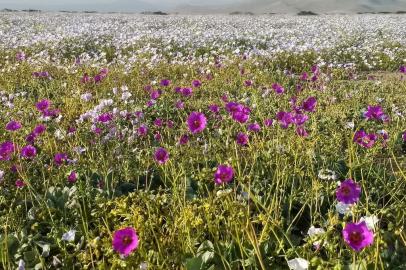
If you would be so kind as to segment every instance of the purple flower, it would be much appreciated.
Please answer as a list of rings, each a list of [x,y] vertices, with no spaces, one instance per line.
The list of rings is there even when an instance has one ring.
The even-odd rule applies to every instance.
[[[112,245],[114,250],[120,254],[120,255],[127,256],[138,247],[139,243],[138,235],[137,234],[134,228],[130,227],[128,227],[118,230],[113,233]]]
[[[158,118],[154,120],[154,125],[157,127],[161,127],[163,124],[163,120],[159,118]]]
[[[36,108],[41,112],[43,112],[49,108],[51,103],[49,100],[45,99],[42,100],[37,103],[36,104]]]
[[[180,100],[178,100],[175,105],[177,109],[181,109],[180,110],[184,108],[184,103]]]
[[[405,143],[406,141],[406,129],[403,133],[402,138]]]
[[[61,166],[68,158],[67,154],[63,153],[57,153],[54,157],[54,162],[56,166]]]
[[[315,97],[311,97],[307,98],[304,102],[303,100],[302,106],[303,110],[309,112],[314,112],[315,110],[316,104],[317,106],[317,101]]]
[[[5,128],[7,129],[5,130],[11,131],[15,131],[21,128],[22,126],[19,122],[15,121],[11,121],[7,123]]]
[[[164,164],[168,161],[169,157],[169,154],[166,149],[165,149],[161,147],[155,151],[154,156],[155,160],[160,164]]]
[[[24,181],[23,181],[19,179],[15,181],[15,186],[18,188],[23,188],[25,185]]]
[[[346,204],[351,204],[355,203],[359,200],[361,192],[361,187],[355,182],[351,179],[346,179],[345,181],[341,182],[340,186],[337,188],[336,192],[336,196],[338,201]]]
[[[216,184],[219,185],[221,184],[230,182],[233,178],[234,174],[234,171],[232,167],[231,166],[223,165],[219,165],[214,175],[214,179]]]
[[[247,135],[244,133],[241,132],[237,134],[236,139],[237,144],[244,146],[248,144],[248,139],[249,141],[248,135]]]
[[[34,144],[36,138],[36,134],[35,133],[31,133],[27,135],[25,139],[26,141],[27,142],[31,144]]]
[[[244,85],[248,87],[252,86],[253,82],[252,80],[245,80],[244,84],[246,84]]]
[[[98,121],[102,123],[106,123],[110,122],[113,118],[113,115],[110,113],[104,113],[98,116]]]
[[[399,70],[401,73],[405,73],[406,75],[406,66],[402,66],[404,65],[400,66]]]
[[[273,119],[265,119],[264,121],[264,125],[267,127],[269,127],[273,125]]]
[[[138,128],[137,132],[139,136],[143,136],[147,135],[148,131],[148,127],[145,125],[143,124]]]
[[[157,131],[154,135],[154,138],[156,141],[160,141],[162,138],[161,134],[158,132]]]
[[[181,91],[182,95],[186,97],[187,97],[191,96],[193,92],[192,88],[188,87],[187,88],[183,88]]]
[[[220,110],[218,105],[214,104],[210,105],[209,104],[209,109],[212,113],[217,114],[218,114]]]
[[[292,114],[288,112],[281,111],[277,113],[276,118],[279,122],[281,126],[281,127],[285,129],[289,127],[289,125],[293,123],[293,121]]]
[[[24,52],[20,51],[21,52],[17,52],[16,56],[16,60],[19,61],[24,61],[26,57],[26,56]]]
[[[296,128],[296,133],[297,135],[302,137],[306,137],[308,136],[308,132],[306,131],[304,127],[299,126],[299,127]]]
[[[152,100],[155,100],[159,98],[161,94],[159,90],[155,90],[151,92],[150,96]]]
[[[380,120],[385,122],[389,121],[389,117],[386,115],[384,113],[381,106],[377,105],[378,106],[372,106],[368,105],[367,111],[363,114],[366,120]]]
[[[35,147],[31,145],[26,145],[28,146],[24,146],[21,150],[21,156],[24,158],[31,159],[35,157],[37,153],[37,151]]]
[[[260,125],[257,123],[252,123],[248,125],[248,130],[254,132],[259,132],[261,129]]]
[[[303,72],[300,77],[300,80],[303,81],[307,81],[308,79],[308,73],[307,72]]]
[[[359,223],[347,223],[345,227],[342,232],[343,237],[345,242],[354,250],[356,251],[360,251],[364,248],[372,244],[374,240],[374,236],[372,231],[369,230],[365,222],[366,221],[363,221]]]
[[[11,156],[15,149],[15,147],[13,143],[9,141],[6,141],[0,145],[0,160],[10,160]]]
[[[308,122],[309,117],[307,115],[303,114],[296,114],[293,118],[293,123],[298,126],[302,126],[307,120]]]
[[[75,171],[73,171],[69,174],[68,178],[68,182],[71,183],[75,183],[77,180],[77,175]]]
[[[181,136],[179,140],[179,144],[182,145],[184,145],[188,143],[189,139],[188,135],[185,134]]]
[[[171,82],[171,81],[167,79],[163,79],[162,81],[161,79],[160,85],[163,86],[169,86]]]
[[[232,113],[232,118],[236,121],[240,123],[246,123],[249,119],[249,114],[246,113],[242,111],[236,111]]]
[[[187,123],[190,131],[194,134],[201,132],[204,130],[207,124],[207,120],[204,114],[202,113],[196,112],[192,112],[189,116],[187,120]]]
[[[46,126],[42,124],[40,124],[36,126],[33,131],[33,134],[38,135],[43,134],[41,133],[45,132],[46,128]]]
[[[372,134],[368,134],[363,130],[358,130],[354,135],[353,141],[365,148],[372,148],[375,143],[378,137],[376,134],[370,133]]]
[[[192,85],[193,87],[197,88],[201,86],[202,84],[200,80],[193,80]]]
[[[286,91],[285,90],[281,85],[277,83],[273,83],[272,85],[272,89],[278,94],[282,94]]]

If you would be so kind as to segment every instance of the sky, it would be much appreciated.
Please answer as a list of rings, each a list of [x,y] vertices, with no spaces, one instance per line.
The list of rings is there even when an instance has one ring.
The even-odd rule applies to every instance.
[[[81,11],[85,10],[100,11],[129,11],[133,12],[148,11],[167,11],[171,12],[178,11],[186,13],[191,12],[191,13],[202,12],[202,13],[240,11],[267,12],[296,12],[300,10],[308,10],[325,12],[332,11],[357,12],[358,11],[389,11],[406,10],[406,0],[0,0],[0,9],[6,8],[17,9],[36,9],[57,11],[60,10],[70,10]]]

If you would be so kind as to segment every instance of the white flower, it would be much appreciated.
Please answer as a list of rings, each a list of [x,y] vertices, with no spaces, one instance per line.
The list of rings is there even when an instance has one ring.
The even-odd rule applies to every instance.
[[[308,269],[309,265],[309,262],[306,260],[302,258],[296,258],[288,261],[288,265],[289,269],[294,270],[304,270]]]
[[[65,241],[71,242],[74,241],[75,237],[75,235],[76,231],[74,230],[69,230],[69,231],[63,234],[62,236],[62,240]]]
[[[355,126],[354,122],[347,122],[345,126],[347,129],[353,129]]]
[[[20,259],[18,264],[18,268],[16,269],[21,270],[25,270],[25,264],[24,260]]]
[[[226,189],[224,190],[218,190],[216,194],[217,197],[222,197],[232,192],[232,189]]]
[[[360,219],[360,222],[365,221],[366,225],[367,225],[368,229],[373,230],[375,230],[376,225],[379,221],[379,219],[374,215],[370,216],[365,216]]]
[[[320,235],[325,233],[325,230],[322,228],[316,228],[313,226],[311,226],[308,231],[307,233],[309,236],[310,237],[317,236],[315,235]],[[319,246],[321,241],[317,241],[313,242],[313,245],[315,246]]]
[[[140,269],[141,270],[147,270],[148,269],[148,265],[147,262],[142,262],[139,267]]]
[[[54,134],[55,138],[60,139],[58,140],[63,140],[65,137],[64,131],[63,131],[59,129],[57,129]]]
[[[92,94],[90,93],[84,93],[86,94],[82,94],[81,97],[82,100],[88,102],[86,101],[90,101],[92,98]]]
[[[2,182],[4,178],[4,171],[0,170],[0,182]]]
[[[327,169],[323,169],[318,172],[318,177],[323,180],[333,180],[337,179],[337,176],[335,172],[331,170]]]
[[[125,101],[129,99],[132,95],[130,92],[123,92],[121,98],[124,102]]]
[[[340,202],[338,202],[336,206],[336,210],[339,214],[343,214],[344,215],[348,213],[350,213],[352,204],[347,204]]]

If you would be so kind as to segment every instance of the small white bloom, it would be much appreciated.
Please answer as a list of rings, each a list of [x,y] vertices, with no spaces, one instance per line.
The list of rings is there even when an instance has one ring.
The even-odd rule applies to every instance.
[[[378,220],[377,216],[373,215],[371,216],[365,216],[360,219],[360,222],[365,221],[366,225],[367,225],[368,229],[373,230],[375,230],[376,226],[375,225],[379,222],[379,218]]]
[[[75,237],[75,235],[76,231],[74,230],[69,230],[69,231],[63,234],[62,236],[62,240],[65,241],[71,242],[74,241]]]
[[[288,261],[288,265],[289,269],[294,270],[304,270],[308,269],[309,265],[309,262],[306,260],[302,258],[296,258]]]
[[[327,169],[323,169],[318,172],[318,177],[323,180],[333,180],[337,179],[337,176],[335,172],[331,170]]]
[[[140,269],[141,270],[147,270],[148,269],[148,265],[147,262],[142,262],[144,263],[141,263],[139,267]]]
[[[218,190],[216,194],[217,197],[222,197],[232,192],[232,189],[226,189],[224,190]]]
[[[0,181],[1,183],[4,179],[4,173],[5,175],[4,171],[0,170]]]
[[[125,101],[129,99],[132,95],[130,92],[123,92],[121,98],[124,102]]]
[[[317,236],[315,235],[320,235],[325,233],[325,230],[322,228],[317,228],[313,226],[311,226],[308,231],[307,233],[309,236],[310,237]],[[313,242],[313,245],[315,246],[319,246],[321,241],[317,241]]]
[[[345,126],[347,129],[353,129],[355,126],[354,122],[347,122]]]
[[[336,210],[339,214],[343,214],[344,215],[348,213],[350,213],[352,204],[347,204],[340,202],[339,201],[336,205]]]
[[[91,100],[92,98],[92,94],[90,93],[84,93],[86,94],[82,94],[81,97],[82,100],[87,102]]]
[[[24,260],[20,259],[18,264],[18,268],[16,269],[21,270],[25,270],[25,264]]]
[[[58,140],[63,140],[65,137],[65,135],[63,131],[59,129],[57,129],[54,134],[55,138],[60,139]]]

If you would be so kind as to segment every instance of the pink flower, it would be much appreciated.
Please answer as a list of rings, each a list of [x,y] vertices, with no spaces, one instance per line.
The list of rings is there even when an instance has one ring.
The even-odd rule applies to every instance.
[[[199,112],[192,112],[189,116],[187,120],[187,123],[190,131],[194,134],[201,132],[204,130],[207,124],[207,120],[204,114]]]
[[[230,166],[223,165],[219,165],[214,175],[214,179],[216,184],[219,185],[225,183],[231,182],[231,179],[232,181],[234,175],[234,171],[232,167]]]
[[[124,256],[127,256],[138,247],[139,243],[138,235],[137,234],[134,228],[130,227],[128,227],[118,230],[113,233],[112,245],[114,250],[120,254]]]
[[[164,164],[168,161],[169,157],[169,154],[166,149],[165,149],[161,147],[157,149],[154,154],[154,159],[160,164]]]
[[[372,244],[374,240],[374,236],[372,231],[369,230],[364,220],[363,222],[357,223],[347,223],[345,227],[342,232],[343,237],[345,242],[354,250],[356,251],[360,251],[364,248]]]

